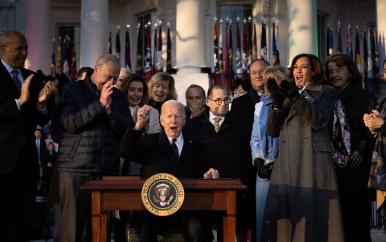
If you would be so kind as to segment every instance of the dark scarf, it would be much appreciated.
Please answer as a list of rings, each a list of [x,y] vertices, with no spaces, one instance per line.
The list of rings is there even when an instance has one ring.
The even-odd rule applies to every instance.
[[[386,167],[385,163],[386,159],[386,138],[379,133],[378,132],[378,137],[375,144],[375,148],[373,154],[369,180],[368,185],[369,187],[381,190],[386,190]],[[376,109],[378,110],[384,119],[386,115],[386,99],[383,99]]]

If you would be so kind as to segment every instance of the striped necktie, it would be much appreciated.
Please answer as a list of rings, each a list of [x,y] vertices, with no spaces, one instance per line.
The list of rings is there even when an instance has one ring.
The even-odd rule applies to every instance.
[[[219,132],[220,127],[219,122],[223,119],[220,117],[215,117],[214,120],[214,128],[217,134],[218,130]]]

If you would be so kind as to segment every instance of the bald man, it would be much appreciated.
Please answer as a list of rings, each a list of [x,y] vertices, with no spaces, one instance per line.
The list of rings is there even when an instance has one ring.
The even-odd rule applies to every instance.
[[[0,63],[0,157],[0,207],[3,211],[0,217],[0,241],[25,242],[30,241],[31,230],[35,205],[37,188],[39,180],[39,165],[34,133],[36,125],[44,126],[50,119],[50,110],[45,105],[56,87],[50,81],[44,86],[40,75],[24,68],[24,64],[28,54],[28,44],[24,35],[16,31],[6,31],[0,34],[0,47],[2,55]]]

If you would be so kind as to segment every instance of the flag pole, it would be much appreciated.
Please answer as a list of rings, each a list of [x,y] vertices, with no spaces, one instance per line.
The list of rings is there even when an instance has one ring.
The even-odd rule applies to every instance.
[[[214,72],[215,76],[214,81],[215,84],[220,84],[218,83],[219,79],[218,77],[219,73],[219,50],[218,43],[217,26],[217,17],[214,17],[214,24],[213,39],[213,43],[214,47],[213,52],[214,50],[214,63],[213,61],[214,67]]]
[[[128,24],[126,25],[125,42],[125,66],[128,72],[132,73],[131,64],[131,57],[130,40],[129,33],[130,29],[130,25]]]
[[[232,19],[229,19],[229,43],[228,48],[229,46],[229,53],[228,51],[229,57],[228,55],[229,61],[229,66],[230,80],[227,84],[228,89],[231,89],[231,80],[233,80],[234,73],[233,64],[233,46],[232,23]]]
[[[262,25],[261,44],[261,50],[260,55],[261,53],[261,59],[266,60],[267,60],[267,47],[266,30],[266,20],[263,15],[261,18],[262,24]]]
[[[252,33],[253,33],[252,38],[252,55],[253,59],[257,59],[257,37],[256,24],[256,20],[257,19],[253,18],[253,25],[252,23],[253,28]]]
[[[342,46],[341,33],[341,29],[340,20],[338,20],[338,45],[337,49],[338,47],[337,52],[339,53],[343,53],[342,50]]]
[[[244,74],[247,73],[248,73],[247,66],[247,34],[246,24],[246,20],[244,17],[243,24],[243,42],[242,47],[243,51],[242,58],[242,69]]]
[[[141,31],[141,23],[138,23],[137,28],[137,48],[136,69],[136,73],[142,75],[143,75],[143,63],[142,52],[143,54],[142,46],[143,42],[142,44]]]
[[[272,20],[273,24],[272,39],[272,65],[280,65],[280,61],[279,52],[277,46],[277,40],[278,35],[276,34],[277,32],[278,24],[279,20],[277,18],[273,17]]]
[[[115,54],[118,59],[120,59],[121,46],[120,45],[120,25],[118,24],[116,28],[116,34],[115,49]]]
[[[241,48],[240,31],[240,18],[238,15],[236,19],[237,20],[236,37],[236,54],[237,58],[236,63],[236,72],[238,76],[238,77],[242,77],[243,69],[242,70],[241,52]]]
[[[56,63],[55,48],[55,38],[53,38],[53,45],[52,49],[51,62],[51,72],[55,72],[56,70]]]
[[[157,33],[157,29],[158,25],[156,21],[153,26],[154,26],[154,30],[153,49],[152,54],[153,52],[153,61],[152,74],[154,74],[158,72],[157,67],[158,53],[158,49],[157,45],[158,45]]]
[[[145,77],[151,77],[152,75],[152,62],[151,43],[151,22],[149,21],[146,25],[145,23],[146,39],[146,46],[145,67]]]
[[[171,45],[170,28],[170,22],[167,22],[167,70],[168,72],[171,71],[172,67],[172,62],[171,49]]]
[[[162,53],[162,29],[161,27],[163,22],[160,19],[159,23],[158,40],[157,48],[158,55],[157,53],[158,58],[157,63],[157,71],[158,71],[162,72],[163,70],[164,62],[163,64]]]

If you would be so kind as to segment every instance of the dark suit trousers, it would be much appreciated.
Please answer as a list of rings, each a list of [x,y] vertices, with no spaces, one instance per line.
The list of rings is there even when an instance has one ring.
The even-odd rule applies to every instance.
[[[59,171],[59,189],[60,197],[61,215],[62,217],[60,225],[60,242],[78,242],[82,241],[83,233],[86,222],[89,223],[86,227],[87,241],[91,241],[91,191],[89,190],[81,190],[80,188],[85,182],[94,178],[92,174],[88,173],[79,173]]]
[[[0,217],[0,241],[9,242],[30,242],[33,225],[33,218],[36,200],[36,196],[38,181],[38,173],[37,164],[35,168],[29,163],[30,159],[26,148],[22,147],[19,158],[15,167],[10,173],[0,175],[0,192],[1,196],[0,201],[0,207],[2,210],[2,214]]]

